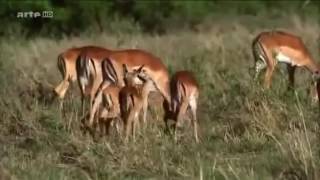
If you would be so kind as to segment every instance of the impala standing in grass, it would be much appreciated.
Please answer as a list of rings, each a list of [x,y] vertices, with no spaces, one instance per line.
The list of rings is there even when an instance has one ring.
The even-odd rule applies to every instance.
[[[128,140],[129,133],[131,128],[134,141],[135,139],[136,125],[138,122],[139,115],[148,97],[148,95],[154,84],[153,80],[149,77],[143,69],[144,65],[143,65],[136,70],[129,72],[125,64],[123,65],[125,86],[121,89],[119,97],[120,102],[121,116],[124,122],[125,132],[125,140]],[[142,84],[139,82],[142,81]]]
[[[167,129],[169,129],[168,124],[168,120],[171,119],[175,121],[174,130],[174,138],[177,139],[177,129],[180,125],[182,119],[186,114],[188,107],[190,108],[192,117],[191,116],[192,124],[194,129],[193,131],[196,142],[199,142],[198,135],[197,109],[197,105],[199,96],[199,86],[196,80],[191,72],[187,71],[177,71],[173,76],[170,82],[171,96],[171,109],[170,104],[166,101],[164,101],[163,105],[165,112],[164,121]]]
[[[294,74],[297,67],[302,67],[307,69],[313,76],[313,80],[317,81],[317,84],[319,84],[320,71],[320,67],[318,63],[314,60],[304,44],[301,38],[292,34],[286,32],[280,31],[261,32],[253,41],[252,45],[252,49],[255,63],[255,72],[254,79],[256,80],[260,72],[264,69],[266,69],[264,80],[264,85],[266,88],[270,88],[273,74],[275,68],[278,63],[286,63],[288,72],[289,88],[294,88]],[[320,91],[319,87],[317,91]]]
[[[122,87],[125,85],[124,80],[124,74],[122,65],[125,64],[130,72],[131,71],[138,68],[139,66],[144,65],[144,70],[147,75],[151,78],[154,83],[153,84],[149,91],[159,91],[166,100],[170,102],[169,78],[169,74],[165,65],[161,61],[160,59],[145,51],[136,49],[132,49],[130,50],[122,50],[114,51],[108,56],[104,59],[108,59],[107,63],[101,63],[95,66],[95,62],[99,62],[94,60],[88,55],[84,56],[80,56],[77,63],[79,65],[77,69],[78,80],[81,91],[85,94],[88,85],[93,84],[90,95],[90,106],[93,102],[94,97],[98,89],[98,84],[102,87],[108,86],[110,84],[117,81],[118,86]],[[146,99],[143,104],[143,121],[146,122],[146,118],[147,110],[148,100]],[[94,120],[89,121],[89,126],[92,126]],[[94,112],[90,112],[91,115]]]
[[[57,87],[55,87],[54,91],[58,96],[61,100],[64,99],[66,91],[68,90],[70,83],[71,83],[77,80],[77,75],[76,64],[77,60],[80,56],[80,54],[84,53],[91,57],[95,60],[100,61],[102,57],[108,56],[111,51],[107,49],[101,47],[93,46],[82,46],[84,47],[75,48],[71,48],[62,53],[58,56],[57,66],[63,78],[63,79],[59,84]],[[87,88],[86,92],[89,93],[91,88],[91,87],[87,86]],[[94,64],[99,64],[99,61]]]

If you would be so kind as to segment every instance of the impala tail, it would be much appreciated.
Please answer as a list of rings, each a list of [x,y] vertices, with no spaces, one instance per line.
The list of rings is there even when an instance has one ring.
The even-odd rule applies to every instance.
[[[95,94],[95,98],[100,92],[107,87],[112,83],[117,84],[118,82],[118,77],[113,65],[110,59],[108,58],[107,58],[102,61],[102,67],[101,65],[102,70],[102,74],[103,80],[99,86],[96,93]]]
[[[60,54],[58,57],[57,66],[61,74],[63,79],[68,78],[64,76],[66,76],[66,66],[65,61],[63,57],[63,54]]]
[[[108,58],[107,58],[102,61],[102,70],[103,80],[108,80],[114,83],[117,83],[118,81],[118,77],[115,69],[110,59]]]
[[[253,41],[252,44],[252,54],[254,58],[254,66],[249,68],[249,71],[250,75],[254,76],[254,79],[257,79],[257,77],[260,71],[267,65],[268,61],[268,57],[263,46],[260,41],[261,35],[260,33]]]
[[[179,81],[175,81],[177,82],[173,82],[175,83],[171,85],[172,89],[172,94],[173,94],[177,95],[175,96],[173,101],[171,105],[171,107],[174,113],[175,112],[178,110],[178,104],[181,104],[182,102],[182,98],[185,97],[186,97],[186,89],[183,83]]]
[[[81,88],[82,93],[84,93],[86,88],[86,86],[88,86],[91,81],[90,82],[90,78],[92,78],[92,75],[96,73],[96,68],[93,59],[89,58],[88,60],[86,54],[82,53],[78,58],[76,62],[76,68],[78,75],[78,81]]]
[[[65,92],[68,86],[69,77],[67,77],[66,63],[64,58],[63,53],[62,53],[58,55],[57,63],[57,67],[59,71],[62,76],[63,80],[58,86],[54,88],[54,94],[61,98],[63,98],[65,94]]]

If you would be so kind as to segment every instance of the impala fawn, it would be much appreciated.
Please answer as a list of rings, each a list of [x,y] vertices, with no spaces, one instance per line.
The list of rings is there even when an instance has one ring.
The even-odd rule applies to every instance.
[[[120,113],[119,94],[121,87],[119,86],[118,79],[116,73],[113,69],[110,59],[107,58],[102,61],[102,67],[112,70],[106,71],[102,71],[105,83],[101,83],[93,99],[93,103],[91,108],[89,112],[89,119],[88,117],[89,126],[86,127],[89,128],[93,125],[99,125],[100,131],[104,131],[106,135],[109,134],[109,128],[112,122],[116,119],[120,118]],[[117,132],[119,133],[118,124],[116,121]]]
[[[197,109],[197,105],[199,94],[199,86],[192,73],[188,71],[179,71],[174,74],[170,82],[171,98],[171,105],[166,101],[163,102],[163,107],[165,111],[164,120],[167,130],[169,130],[168,124],[168,120],[171,119],[175,121],[174,128],[174,135],[175,141],[177,138],[177,129],[180,125],[182,118],[186,113],[189,106],[192,116],[191,120],[194,130],[194,136],[197,143],[199,142],[198,135],[198,127],[196,113]]]
[[[146,74],[144,68],[143,70],[144,65],[140,66],[138,69],[131,72],[128,71],[127,66],[123,64],[125,86],[121,89],[119,94],[120,104],[121,116],[124,122],[125,137],[125,141],[128,141],[129,134],[131,128],[133,139],[135,141],[136,123],[138,123],[138,119],[141,109],[142,111],[143,106],[147,100],[149,92],[154,88],[154,83],[152,79]],[[141,83],[142,80],[142,85]]]

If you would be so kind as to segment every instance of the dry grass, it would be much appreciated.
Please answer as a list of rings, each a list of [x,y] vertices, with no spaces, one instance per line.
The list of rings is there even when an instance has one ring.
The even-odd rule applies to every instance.
[[[305,179],[316,179],[319,168],[319,140],[318,109],[311,105],[306,93],[310,78],[308,73],[299,69],[296,77],[298,82],[295,93],[286,92],[286,72],[280,68],[274,77],[273,85],[271,91],[264,91],[253,82],[247,70],[254,64],[251,54],[251,41],[257,33],[268,28],[250,23],[242,20],[241,22],[217,23],[199,32],[177,32],[162,36],[152,36],[141,34],[97,34],[85,37],[56,40],[39,38],[29,41],[20,40],[1,42],[0,79],[0,114],[0,173],[5,171],[5,177],[23,179],[178,179],[286,179],[298,177]],[[76,83],[67,96],[66,117],[58,109],[58,101],[51,104],[47,103],[49,89],[61,80],[56,64],[57,55],[67,48],[89,44],[99,45],[110,48],[141,48],[149,51],[160,57],[172,73],[177,70],[188,69],[195,73],[201,87],[201,95],[199,105],[198,118],[200,122],[201,144],[195,144],[189,127],[184,127],[181,139],[176,143],[163,131],[162,110],[155,107],[150,107],[149,126],[145,131],[141,132],[136,141],[125,146],[115,133],[96,142],[81,133],[78,113],[80,100]],[[303,20],[295,15],[288,21],[281,21],[280,25],[270,25],[270,28],[288,30],[301,36],[315,58],[319,59],[317,44],[319,24],[311,19]]]

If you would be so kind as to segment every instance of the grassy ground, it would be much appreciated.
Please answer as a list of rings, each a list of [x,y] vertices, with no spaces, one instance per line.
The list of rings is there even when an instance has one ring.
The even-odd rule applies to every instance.
[[[286,92],[287,78],[285,68],[279,67],[273,79],[272,89],[264,91],[259,84],[254,84],[247,70],[254,65],[251,53],[251,41],[259,32],[273,28],[288,30],[301,36],[315,59],[319,59],[317,43],[320,28],[318,22],[293,16],[288,19],[268,26],[262,25],[250,19],[237,21],[217,22],[211,27],[204,25],[199,28],[199,32],[174,32],[160,37],[141,34],[100,34],[60,40],[38,38],[27,42],[13,37],[5,41],[1,41],[0,48],[0,115],[0,179],[94,179],[249,179],[314,179],[319,176],[319,109],[311,103],[307,93],[310,77],[306,70],[300,69],[296,73],[297,83],[295,92]],[[198,115],[200,125],[201,144],[195,144],[190,127],[184,126],[177,144],[163,131],[162,110],[153,106],[149,108],[149,127],[140,133],[135,143],[131,142],[126,147],[115,133],[95,143],[91,138],[82,134],[79,128],[79,118],[80,100],[77,84],[73,85],[66,98],[66,117],[59,110],[57,101],[52,104],[46,102],[49,90],[61,80],[56,64],[57,55],[67,48],[89,44],[99,45],[110,48],[140,48],[145,49],[160,57],[172,73],[178,70],[187,69],[194,72],[201,87]]]

